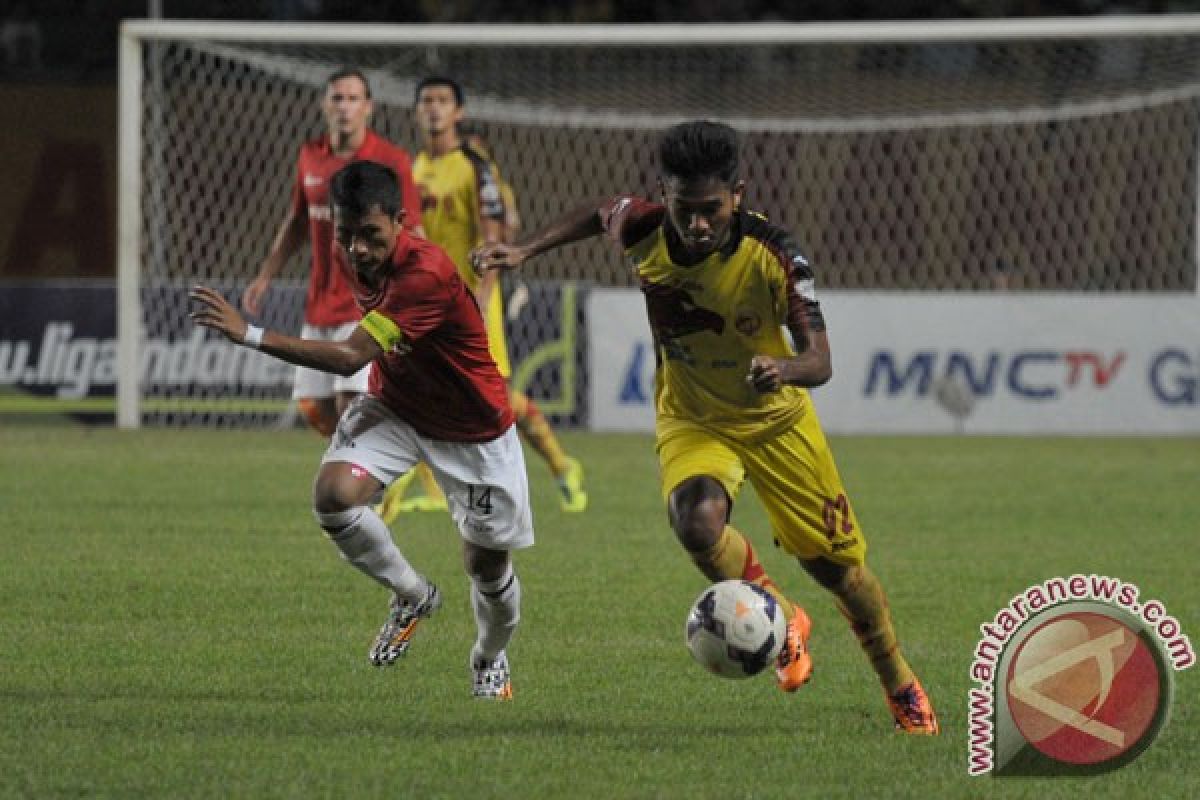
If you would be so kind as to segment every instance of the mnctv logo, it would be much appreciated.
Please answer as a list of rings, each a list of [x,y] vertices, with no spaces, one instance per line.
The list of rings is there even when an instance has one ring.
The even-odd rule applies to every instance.
[[[1174,671],[1189,668],[1196,660],[1190,642],[1158,600],[1139,604],[1137,587],[1110,578],[1077,575],[1067,579],[1054,579],[1026,590],[980,630],[985,634],[976,650],[971,677],[982,685],[970,691],[968,771],[975,775],[1084,775],[1109,772],[1133,761],[1151,745],[1167,723],[1173,695]],[[1098,596],[1109,602],[1084,599]]]

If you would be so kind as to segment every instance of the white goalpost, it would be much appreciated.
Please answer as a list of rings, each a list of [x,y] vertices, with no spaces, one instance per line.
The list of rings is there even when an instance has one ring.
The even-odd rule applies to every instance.
[[[876,291],[1190,293],[1197,292],[1197,200],[1200,124],[1200,15],[842,24],[766,24],[675,26],[349,25],[141,20],[124,22],[120,33],[118,185],[118,426],[267,424],[285,407],[290,371],[268,358],[206,338],[187,323],[186,288],[202,280],[234,295],[252,278],[284,211],[298,144],[319,131],[318,98],[326,76],[347,63],[364,69],[373,84],[378,131],[414,151],[418,144],[410,112],[415,83],[428,74],[451,75],[465,86],[469,117],[515,191],[523,226],[530,231],[584,200],[619,191],[655,193],[654,141],[659,130],[683,118],[706,117],[727,121],[743,132],[748,203],[797,234],[827,288]],[[630,275],[612,249],[590,244],[533,264],[517,297],[555,297],[558,285],[630,286]],[[576,308],[573,290],[559,305],[525,302],[508,320],[515,340],[534,342],[567,325]],[[301,294],[297,288],[274,295],[272,324],[298,330]],[[307,254],[290,265],[284,283],[300,288],[307,273]]]

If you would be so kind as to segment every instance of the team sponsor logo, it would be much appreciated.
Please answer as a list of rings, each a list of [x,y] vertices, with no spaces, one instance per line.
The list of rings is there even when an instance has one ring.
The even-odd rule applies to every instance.
[[[324,179],[320,175],[306,174],[303,179],[303,185],[308,188],[320,186],[324,183]]]
[[[1055,578],[1024,590],[980,630],[984,634],[976,649],[970,677],[980,685],[969,692],[969,774],[1005,776],[1092,774],[1110,771],[1129,763],[1150,747],[1168,721],[1176,671],[1188,668],[1196,661],[1190,641],[1159,601],[1140,602],[1138,587],[1108,576],[1074,575],[1069,578]]]
[[[49,390],[59,399],[79,399],[98,392],[111,391],[117,380],[117,342],[115,338],[77,335],[72,321],[56,320],[45,324],[36,348],[30,340],[0,340],[0,384],[37,390],[42,395]],[[291,384],[293,370],[287,365],[262,353],[237,346],[220,338],[208,336],[202,328],[194,327],[184,337],[143,337],[139,350],[139,373],[141,385],[150,387],[191,385],[202,387],[233,385],[249,388],[282,388]]]
[[[633,343],[631,353],[619,384],[617,404],[639,406],[649,404],[650,394],[647,387],[651,386],[653,381],[653,362],[647,356],[651,346],[648,342],[640,340]]]
[[[1126,360],[1125,351],[1103,352],[1088,350],[1048,350],[994,351],[975,352],[958,350],[941,351],[923,350],[904,355],[890,350],[878,350],[870,356],[863,392],[867,396],[892,396],[910,393],[926,397],[943,381],[957,382],[973,396],[991,396],[1003,390],[1026,400],[1053,400],[1069,390],[1087,388],[1104,390],[1118,379]]]
[[[1164,349],[1154,355],[1150,363],[1148,377],[1151,390],[1158,401],[1166,406],[1200,406],[1200,352],[1190,353],[1181,349],[1172,347]]]
[[[976,398],[1006,394],[1028,401],[1053,401],[1073,391],[1105,391],[1121,380],[1143,380],[1154,400],[1165,407],[1186,408],[1200,406],[1200,354],[1176,347],[1166,347],[1148,355],[1148,363],[1138,358],[1132,363],[1125,350],[1018,350],[1014,351],[922,350],[905,353],[880,348],[870,355],[862,392],[867,397],[932,396],[955,413],[974,406]]]

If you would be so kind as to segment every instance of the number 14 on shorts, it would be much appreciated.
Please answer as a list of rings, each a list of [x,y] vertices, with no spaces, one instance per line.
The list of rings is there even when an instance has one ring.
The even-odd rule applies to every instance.
[[[492,502],[492,495],[493,487],[484,485],[468,485],[468,507],[476,513],[484,515],[490,515],[494,509]]]

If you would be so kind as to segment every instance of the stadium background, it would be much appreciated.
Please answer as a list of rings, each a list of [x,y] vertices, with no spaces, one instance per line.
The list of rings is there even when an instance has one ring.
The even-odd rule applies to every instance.
[[[1182,106],[1164,106],[1138,121],[1138,158],[1130,159],[1118,119],[1080,134],[1093,140],[1088,164],[1075,164],[1071,148],[1055,148],[1046,137],[1071,139],[1075,132],[1032,125],[1019,138],[993,143],[985,131],[915,131],[887,137],[764,133],[746,137],[752,202],[771,217],[800,233],[828,288],[980,289],[985,288],[1195,290],[1190,211],[1187,206],[1196,115]],[[977,19],[1186,10],[1195,3],[1011,2],[712,2],[692,4],[686,18],[670,11],[674,4],[633,2],[515,3],[341,2],[337,0],[274,0],[270,2],[7,2],[5,52],[0,64],[0,112],[10,116],[1,148],[9,188],[0,197],[0,280],[114,277],[114,253],[117,26],[120,18],[143,16],[157,5],[167,18],[269,20],[427,22],[729,22],[949,18]],[[606,63],[570,64],[577,104],[669,109],[680,114],[754,116],[779,105],[801,113],[836,114],[868,96],[880,115],[895,107],[953,111],[966,101],[945,90],[947,72],[969,70],[981,76],[973,91],[994,92],[994,99],[1037,106],[1070,102],[1072,92],[1102,65],[1100,49],[1083,45],[1040,61],[1012,46],[998,44],[962,60],[962,53],[931,61],[919,48],[846,47],[820,53],[821,60],[841,65],[835,81],[796,81],[806,64],[776,56],[746,67],[744,52],[696,52],[678,68],[696,72],[695,86],[681,106],[677,91],[667,104],[636,62],[619,67]],[[578,197],[578,187],[531,182],[529,162],[604,152],[585,130],[554,130],[496,155],[513,182],[527,224],[535,225]],[[896,197],[910,194],[928,179],[936,180],[948,211],[979,224],[932,227],[918,252],[896,252],[888,216]],[[471,86],[472,91],[537,96],[539,76],[564,65],[548,50],[541,58],[484,71],[492,80]],[[1090,179],[1057,194],[1035,191],[1030,177],[1006,172],[1012,154],[1031,147],[1043,152],[1044,175],[1073,176],[1086,169]],[[279,205],[269,198],[278,188],[266,181],[235,186],[264,217],[247,219],[246,231],[262,231],[246,250],[260,252]],[[596,193],[649,185],[654,177],[651,153],[640,163],[607,166],[594,171]],[[409,147],[416,145],[407,107],[384,104],[377,119],[383,131]],[[978,192],[1011,193],[1025,213],[1019,217],[989,217]],[[595,265],[559,261],[534,266],[536,277],[595,276]],[[1045,227],[1065,221],[1089,247],[1062,250],[1063,233]],[[221,100],[250,124],[259,124],[254,106],[228,96]],[[1136,90],[1153,71],[1144,69],[1106,90]],[[797,185],[827,186],[826,194],[797,203]],[[725,59],[754,85],[721,80]],[[221,134],[188,127],[199,149]],[[1010,77],[1015,70],[1044,76],[1024,81],[1016,97]],[[622,269],[601,272],[604,284],[629,281]],[[485,121],[482,132],[507,143],[510,138]],[[837,174],[836,184],[804,172],[805,168]],[[263,174],[287,175],[289,157]],[[781,163],[796,164],[797,173],[770,173]],[[885,164],[885,169],[855,171],[854,163]],[[316,130],[320,120],[313,108],[306,130]],[[892,269],[896,256],[918,269]],[[929,163],[945,150],[956,154],[941,163]],[[187,104],[175,103],[171,112],[187,115]],[[302,277],[304,264],[296,260],[293,277]],[[222,196],[206,199],[227,208]],[[238,85],[213,90],[237,93]],[[440,68],[454,72],[453,58]],[[969,98],[975,108],[988,98]]]
[[[405,146],[416,147],[410,109],[413,80],[432,71],[467,76],[471,115],[515,189],[527,231],[581,199],[623,190],[654,194],[653,136],[668,121],[686,116],[719,116],[743,128],[749,205],[798,234],[839,319],[877,314],[857,299],[877,291],[1020,297],[1062,292],[1140,299],[1196,293],[1196,107],[1189,78],[1200,58],[1192,39],[1154,37],[1130,40],[825,43],[807,47],[525,48],[272,46],[177,42],[147,47],[143,87],[142,284],[156,298],[144,322],[151,352],[142,421],[257,424],[278,420],[288,381],[264,366],[239,390],[197,385],[184,367],[208,356],[186,327],[182,297],[162,290],[201,279],[236,293],[265,251],[284,204],[297,140],[321,128],[313,97],[331,66],[350,61],[368,68],[377,92],[376,127]],[[561,8],[490,4],[425,7],[393,3],[167,3],[58,5],[13,5],[6,20],[5,108],[22,118],[4,141],[13,187],[0,198],[0,274],[8,316],[1,407],[24,412],[46,395],[77,418],[108,421],[116,383],[107,333],[112,317],[62,320],[53,332],[39,303],[20,301],[37,284],[112,281],[116,238],[114,41],[118,13],[251,20],[563,20]],[[1169,336],[1129,345],[1070,340],[1076,321],[1062,316],[1057,329],[998,353],[994,337],[929,356],[919,331],[892,352],[838,331],[838,341],[867,355],[826,396],[833,431],[1107,431],[1125,403],[1071,428],[1038,420],[1076,419],[1073,408],[1039,401],[1080,383],[1080,363],[1094,365],[1093,389],[1102,390],[1135,348],[1121,381],[1135,370],[1155,376],[1139,382],[1136,418],[1165,405],[1169,417],[1140,431],[1197,429],[1196,357]],[[624,343],[611,374],[592,375],[588,290],[630,287],[630,275],[613,249],[591,244],[534,263],[506,292],[517,292],[509,325],[518,361],[564,343],[563,312],[579,314],[572,368],[531,360],[521,380],[560,423],[603,429],[647,429],[645,338]],[[757,20],[992,18],[1048,14],[1093,17],[1168,9],[1084,4],[761,4],[753,8]],[[571,21],[675,21],[662,5],[596,4],[571,5]],[[713,3],[694,8],[688,22],[750,21],[741,5]],[[963,423],[985,399],[1004,392],[1004,377],[1022,413],[980,413]],[[275,303],[268,323],[295,329],[299,303]],[[208,405],[181,411],[180,400],[224,401],[235,395],[246,401],[229,415]],[[307,262],[297,257],[280,283],[303,284]],[[1123,319],[1128,309],[1100,303],[1083,314]],[[885,386],[884,399],[904,402],[858,402],[871,386]],[[887,421],[902,403],[904,422]],[[592,340],[621,334],[592,329]],[[856,299],[838,308],[840,290]],[[936,303],[919,315],[941,316]]]

